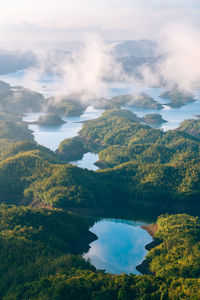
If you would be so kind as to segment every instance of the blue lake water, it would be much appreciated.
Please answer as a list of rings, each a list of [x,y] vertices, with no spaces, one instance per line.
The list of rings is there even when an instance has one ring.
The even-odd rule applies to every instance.
[[[127,273],[139,274],[136,268],[144,259],[146,255],[145,245],[152,241],[151,236],[144,230],[140,227],[145,223],[134,221],[107,219],[102,219],[96,223],[90,230],[96,234],[98,239],[92,243],[88,252],[84,254],[85,259],[90,259],[92,263],[96,268],[101,269],[114,274]],[[30,124],[29,127],[33,132],[35,140],[40,144],[54,151],[58,148],[60,142],[67,138],[71,138],[77,135],[82,126],[84,121],[95,119],[101,115],[104,110],[96,109],[90,106],[86,110],[80,117],[62,117],[67,123],[57,126],[41,126],[34,124]],[[172,109],[168,107],[158,111],[157,110],[128,108],[141,117],[148,113],[152,113],[159,112],[168,123],[164,123],[160,128],[164,130],[172,129],[177,127],[181,121],[188,118],[192,118],[194,114],[200,113],[200,97],[196,94],[198,101],[190,104],[178,109]],[[40,92],[47,97],[56,95],[59,90],[59,78],[50,76],[42,76],[38,85],[34,86],[29,86],[30,82],[24,76],[24,71],[14,73],[0,76],[0,80],[4,80],[12,85],[20,85]],[[109,82],[106,96],[109,98],[120,94],[144,92],[151,96],[164,105],[167,101],[162,99],[158,96],[164,91],[159,88],[147,88],[134,86],[130,83]],[[94,171],[98,169],[94,164],[98,159],[98,155],[89,152],[84,155],[82,159],[71,163],[75,164],[83,168],[87,168]],[[29,113],[24,115],[23,121],[32,122],[38,120],[39,117],[45,113]]]
[[[195,96],[197,100],[195,103],[190,103],[180,108],[174,109],[175,108],[166,107],[161,110],[144,109],[132,108],[127,108],[129,109],[137,114],[141,117],[148,113],[153,113],[157,112],[161,114],[163,118],[169,122],[163,124],[159,127],[165,131],[171,129],[177,128],[180,122],[181,122],[185,119],[194,118],[194,115],[200,113],[200,93],[196,91]],[[61,81],[60,77],[56,76],[48,75],[43,75],[39,77],[37,82],[30,86],[30,78],[25,75],[25,71],[22,70],[17,72],[4,75],[0,75],[0,80],[4,80],[12,85],[21,85],[25,87],[30,88],[42,93],[44,96],[48,97],[58,95],[60,88]],[[166,100],[159,97],[163,90],[162,88],[150,88],[139,86],[137,86],[130,82],[125,83],[123,82],[107,82],[107,92],[104,91],[102,95],[97,96],[105,96],[109,98],[119,95],[129,93],[138,93],[142,92],[147,94],[156,100],[163,104],[166,104]],[[70,128],[71,134],[69,133],[70,137],[77,132],[76,128],[81,128],[81,124],[77,125],[72,125],[71,123]],[[58,139],[64,135],[62,130],[66,131],[64,126],[55,129],[57,133]],[[87,112],[81,116],[81,120],[85,118],[87,120]],[[49,136],[46,129],[45,131],[49,139]],[[42,139],[38,137],[40,143]],[[79,121],[79,116],[76,120]],[[33,130],[37,128],[34,126]],[[44,133],[44,129],[42,129]]]
[[[75,137],[78,133],[82,127],[84,121],[91,120],[97,118],[102,114],[103,110],[97,109],[92,108],[94,107],[89,106],[81,116],[71,117],[63,117],[63,120],[67,122],[59,126],[40,126],[37,124],[28,124],[29,129],[33,131],[34,138],[36,142],[54,151],[57,149],[61,141],[65,139]],[[40,116],[46,113],[25,113],[22,121],[28,122],[32,122],[37,121]]]
[[[159,128],[165,131],[177,128],[184,119],[194,118],[195,115],[200,113],[200,93],[194,93],[197,100],[195,103],[190,103],[180,108],[174,109],[165,105],[168,101],[159,97],[164,90],[160,88],[151,88],[136,86],[129,82],[126,83],[122,82],[107,82],[107,94],[97,95],[100,96],[105,96],[109,98],[118,95],[129,93],[138,93],[142,92],[147,94],[165,106],[162,110],[145,109],[129,107],[124,107],[136,113],[139,117],[143,117],[145,114],[154,113],[160,113],[167,122],[155,127]],[[49,127],[39,126],[35,124],[29,125],[29,127],[33,132],[35,140],[40,144],[45,146],[54,151],[58,148],[60,142],[67,138],[71,138],[77,135],[82,126],[82,122],[97,118],[102,114],[103,110],[95,109],[89,106],[81,117],[65,117],[62,119],[68,122],[59,126],[53,126]],[[47,97],[57,95],[60,87],[60,79],[58,76],[46,75],[40,76],[34,86],[30,86],[30,79],[25,74],[24,70],[4,75],[0,75],[0,80],[4,80],[12,85],[23,85],[24,87],[31,88],[43,94]],[[86,167],[95,170],[98,168],[94,166],[94,164],[96,158],[94,154],[88,153],[84,155],[83,159],[73,163],[78,165],[81,167]],[[43,113],[30,113],[24,115],[24,121],[36,121]]]
[[[86,110],[81,116],[73,117],[63,117],[63,120],[67,122],[59,126],[40,126],[37,124],[28,124],[29,129],[33,131],[34,138],[36,142],[54,151],[57,149],[61,141],[65,139],[70,138],[77,136],[79,131],[82,127],[84,121],[91,120],[97,118],[102,114],[103,110],[98,109],[94,109],[94,108],[90,106]],[[99,169],[99,168],[93,164],[98,160],[98,154],[94,154],[89,152],[84,154],[82,159],[77,161],[71,162],[71,163],[80,167],[95,171]],[[25,113],[22,121],[28,122],[32,122],[37,121],[40,116],[46,113]]]
[[[103,219],[94,224],[94,225],[90,230],[98,236],[98,240],[97,240],[90,244],[90,248],[88,252],[84,254],[84,258],[89,259],[94,266],[98,269],[103,269],[107,272],[114,274],[127,273],[139,274],[136,268],[144,259],[147,253],[147,251],[144,246],[152,241],[151,236],[144,230],[140,226],[145,224],[144,223],[133,221],[109,219]]]
[[[93,164],[98,161],[99,157],[98,158],[98,154],[94,154],[94,153],[89,152],[85,154],[84,154],[82,159],[81,159],[77,161],[73,161],[70,163],[79,166],[77,167],[83,168],[87,168],[89,170],[97,171],[99,168]]]

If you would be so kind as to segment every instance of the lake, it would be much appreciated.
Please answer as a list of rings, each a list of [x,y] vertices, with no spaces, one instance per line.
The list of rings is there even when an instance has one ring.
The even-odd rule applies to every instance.
[[[94,153],[89,152],[84,154],[82,159],[75,161],[69,162],[72,164],[76,165],[81,168],[88,168],[86,169],[96,171],[100,168],[94,165],[96,164],[93,164],[99,160],[98,154],[94,154]]]
[[[163,129],[164,131],[177,128],[184,119],[194,118],[194,115],[200,113],[200,92],[195,93],[196,102],[190,103],[180,108],[172,108],[165,106],[163,110],[158,110],[134,108],[127,108],[142,118],[145,114],[159,112],[167,122],[162,124],[159,128]],[[18,72],[2,75],[0,75],[0,80],[4,80],[12,85],[21,85],[25,87],[30,88],[41,93],[47,97],[58,95],[60,90],[61,78],[57,76],[49,75],[41,75],[38,79],[31,84],[30,77],[27,77],[25,71],[16,71]],[[61,140],[65,138],[75,136],[81,127],[81,123],[73,125],[73,120],[79,121],[88,120],[88,110],[80,117],[75,117],[65,119],[72,121],[66,127],[62,127],[46,130],[45,131],[48,138],[47,140],[43,134],[39,132],[37,127],[32,126],[32,129],[37,131],[35,134],[36,140],[41,143],[42,141],[48,148],[48,144],[52,150],[56,149],[55,143],[57,146]],[[107,87],[106,90],[102,91],[102,95],[98,95],[98,96],[110,98],[114,96],[130,93],[138,93],[142,92],[147,94],[162,104],[166,104],[168,100],[159,97],[164,89],[156,87],[150,88],[135,85],[131,82],[106,82]],[[48,143],[49,137],[55,130],[59,141],[58,143],[54,142]],[[99,116],[103,110],[96,110],[96,114]],[[44,132],[44,128],[38,129]]]
[[[85,258],[90,260],[93,265],[98,269],[103,269],[107,272],[114,274],[127,273],[139,274],[136,268],[144,259],[147,252],[144,246],[151,242],[152,238],[146,231],[141,228],[144,222],[122,220],[120,219],[100,219],[90,230],[97,235],[98,239],[90,244],[90,248],[88,252],[84,254]],[[67,122],[59,126],[40,126],[36,124],[29,124],[29,128],[33,131],[35,141],[44,146],[54,151],[58,148],[60,142],[67,138],[71,138],[77,136],[79,131],[82,127],[84,121],[91,120],[97,118],[102,114],[104,110],[92,108],[90,105],[81,116],[73,117],[63,117],[63,120]],[[188,105],[180,109],[170,109],[166,107],[160,111],[164,119],[170,121],[160,126],[164,130],[171,129],[177,127],[179,122],[186,118],[191,117],[195,114],[200,112],[199,101]],[[166,103],[158,97],[162,93],[162,89],[155,88],[147,89],[140,87],[136,87],[127,83],[108,83],[108,97],[116,96],[121,94],[139,92],[143,91],[162,103]],[[43,93],[46,97],[55,95],[57,78],[52,79],[51,75],[41,79],[40,86],[36,87],[36,91]],[[83,168],[96,171],[98,168],[94,164],[98,159],[98,154],[88,152],[84,154],[82,159],[71,163]],[[23,72],[16,72],[16,73],[0,76],[0,80],[4,80],[12,85],[22,85],[26,87],[31,87],[23,81]],[[23,120],[27,122],[32,122],[37,121],[40,116],[45,113],[28,113],[24,115]],[[148,113],[157,112],[154,110],[136,109],[128,108],[140,116],[143,116]],[[56,80],[53,84],[52,80]]]
[[[65,117],[61,118],[67,123],[57,126],[41,126],[37,124],[28,124],[29,129],[33,131],[35,141],[44,146],[54,151],[57,149],[61,141],[65,139],[74,137],[78,135],[78,133],[82,127],[84,121],[91,120],[97,118],[101,115],[104,110],[96,109],[90,106],[89,106],[81,116],[69,117]],[[25,113],[22,121],[28,122],[32,122],[37,121],[40,116],[45,115],[45,113]]]
[[[194,118],[194,115],[200,113],[200,93],[195,94],[197,101],[186,105],[180,108],[171,108],[165,104],[169,101],[159,97],[163,90],[162,88],[147,88],[139,86],[135,86],[131,83],[115,82],[107,82],[107,98],[128,93],[138,93],[143,92],[147,94],[164,105],[164,108],[160,110],[136,108],[130,107],[123,107],[134,112],[140,117],[142,117],[146,114],[153,113],[160,113],[163,119],[169,121],[158,126],[153,126],[151,127],[159,128],[165,131],[177,128],[182,121],[189,118]],[[80,129],[82,128],[83,122],[97,118],[101,115],[104,110],[100,109],[96,109],[90,106],[89,106],[81,116],[73,117],[63,117],[63,120],[68,122],[59,126],[41,126],[34,124],[30,124],[29,127],[33,132],[35,141],[44,146],[54,151],[58,148],[60,142],[67,138],[71,138],[77,136]],[[49,75],[40,77],[40,84],[35,87],[37,91],[42,93],[46,96],[52,96],[56,94],[56,86],[58,89],[59,77],[51,76]],[[94,164],[98,159],[98,155],[89,152],[83,156],[83,159],[72,163],[81,167],[96,171],[98,168]],[[0,76],[0,79],[4,80],[13,85],[24,85],[26,88],[28,84],[24,77],[24,71],[20,71],[15,73]],[[23,121],[32,122],[37,120],[43,113],[28,113],[24,115]],[[98,95],[102,97],[106,95]]]
[[[145,246],[152,241],[152,237],[144,230],[140,226],[145,224],[137,221],[130,221],[118,219],[103,219],[94,224],[94,225],[90,230],[97,235],[98,239],[90,244],[90,250],[82,256],[86,259],[90,259],[91,263],[98,269],[103,269],[107,272],[114,274],[128,273],[141,274],[135,269],[144,259],[147,253]]]
[[[37,124],[28,124],[29,129],[33,131],[34,139],[37,143],[42,145],[54,151],[58,148],[60,142],[67,138],[71,138],[77,136],[79,131],[82,127],[84,121],[91,120],[97,118],[101,115],[104,110],[99,109],[95,109],[90,106],[85,111],[81,116],[71,117],[63,117],[63,121],[67,122],[59,126],[41,126]],[[99,168],[93,164],[98,160],[98,154],[94,154],[90,152],[84,154],[82,159],[77,161],[71,162],[71,163],[80,167],[95,171],[99,169]],[[28,122],[32,122],[37,121],[39,117],[46,113],[25,113],[22,121]]]

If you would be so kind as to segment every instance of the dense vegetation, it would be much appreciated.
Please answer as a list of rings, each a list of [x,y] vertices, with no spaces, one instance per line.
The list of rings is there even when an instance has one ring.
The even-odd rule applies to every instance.
[[[104,174],[100,174],[90,171],[86,169],[81,169],[75,166],[69,165],[65,165],[61,166],[57,166],[49,170],[49,176],[44,176],[45,175],[43,172],[43,177],[34,181],[24,192],[24,197],[26,200],[26,202],[36,201],[39,203],[41,203],[55,207],[69,208],[74,207],[93,207],[100,208],[104,206],[109,206],[114,200],[114,190],[112,191],[109,187],[108,181],[106,181]]]
[[[33,142],[33,136],[28,127],[10,114],[9,121],[6,120],[8,115],[7,108],[16,108],[19,113],[27,96],[14,101],[11,94],[6,100],[10,103],[6,106],[2,95],[1,106],[2,110],[0,125],[0,202],[19,206],[8,206],[4,204],[0,206],[0,298],[4,300],[22,299],[71,299],[93,300],[108,299],[120,300],[133,299],[198,299],[199,294],[200,256],[200,219],[185,214],[179,215],[162,215],[157,222],[158,229],[154,237],[157,246],[149,251],[146,260],[146,271],[152,275],[139,276],[122,274],[118,276],[98,271],[79,255],[88,249],[88,244],[97,237],[89,232],[89,226],[93,224],[94,220],[78,216],[70,212],[80,208],[100,209],[112,212],[115,207],[126,208],[131,212],[140,207],[145,211],[174,211],[178,212],[191,211],[197,215],[200,209],[200,161],[199,157],[200,143],[198,133],[199,122],[185,121],[178,130],[163,132],[140,123],[141,119],[129,111],[117,109],[108,110],[98,119],[85,123],[77,138],[64,140],[55,153]],[[99,152],[100,164],[104,169],[94,172],[64,163],[78,158],[87,151]],[[75,104],[68,99],[63,99],[56,107],[56,112],[62,115],[76,114],[84,111],[84,106]],[[2,84],[2,93],[10,91],[10,87]],[[32,108],[27,103],[27,111]],[[52,105],[49,110],[55,111]],[[46,101],[38,96],[41,101]],[[20,205],[31,205],[26,207]]]
[[[127,144],[131,141],[137,141],[140,137],[140,140],[144,139],[145,142],[147,139],[154,141],[160,136],[162,135],[162,131],[151,129],[149,126],[138,123],[138,117],[133,113],[131,111],[118,109],[115,109],[104,112],[100,118],[84,123],[82,128],[79,134],[80,138],[85,139],[89,147],[96,145],[99,149],[102,147],[114,145],[122,145]]]
[[[38,121],[37,121],[33,123],[38,124],[44,126],[58,126],[63,124],[64,123],[65,123],[59,115],[52,113],[50,114],[49,114],[42,116],[39,117]]]
[[[107,299],[115,300],[138,299],[198,299],[200,282],[198,278],[200,270],[199,261],[200,226],[199,219],[186,215],[161,216],[158,220],[158,229],[154,238],[160,240],[160,244],[149,252],[147,258],[152,275],[139,276],[135,275],[116,275],[106,274],[102,271],[98,271],[77,254],[85,249],[90,241],[96,238],[88,230],[93,221],[59,210],[38,209],[1,205],[0,210],[0,239],[1,249],[0,254],[1,258],[0,269],[0,295],[3,300],[46,299],[75,300],[73,299],[92,300]]]
[[[87,105],[81,102],[80,97],[81,96],[75,95],[70,95],[68,96],[52,97],[48,99],[47,98],[48,104],[48,111],[51,112],[55,113],[59,115],[70,116],[77,116],[81,115],[84,111],[86,109]]]
[[[143,122],[148,124],[155,125],[159,125],[165,122],[166,122],[168,121],[164,120],[160,114],[155,113],[153,114],[149,114],[145,115],[144,119],[143,117]]]
[[[98,108],[111,109],[125,107],[123,106],[134,108],[142,108],[159,110],[163,108],[163,107],[160,103],[155,100],[150,96],[144,93],[141,93],[137,94],[124,94],[112,97],[111,99],[101,98],[95,97],[97,98],[91,99],[90,104],[95,107]]]
[[[80,254],[88,249],[88,244],[96,238],[93,234],[88,231],[92,221],[58,210],[37,209],[2,205],[0,208],[0,255],[1,259],[0,268],[0,293],[1,299],[9,299],[6,295],[17,289],[19,285],[26,285],[27,282],[32,281],[51,274],[65,274],[73,268],[94,270],[94,268],[80,257],[71,254]]]
[[[25,140],[33,140],[33,136],[31,131],[29,130],[27,125],[20,122],[4,121],[0,121],[0,139],[6,139],[14,141]]]
[[[56,152],[61,159],[66,161],[75,160],[81,159],[84,153],[88,152],[88,150],[82,141],[78,139],[72,138],[71,139],[67,139],[61,142],[57,151]]]
[[[153,98],[146,94],[142,93],[141,94],[137,94],[133,95],[129,94],[116,96],[111,99],[111,101],[113,104],[114,105],[122,106],[126,106],[142,108],[158,109],[162,109],[162,105],[153,99]]]
[[[191,135],[199,139],[200,139],[200,120],[198,119],[190,119],[186,120],[183,120],[185,121],[181,122],[178,128],[178,130],[186,132]]]
[[[18,154],[22,154],[26,152],[31,153],[29,152],[36,154],[42,158],[50,162],[58,163],[59,161],[57,157],[54,152],[47,148],[36,143],[36,142],[28,140],[23,140],[15,142],[8,140],[0,139],[1,143],[0,152],[0,160],[4,160],[15,156]],[[3,141],[5,141],[5,146],[2,145],[4,145]]]
[[[159,229],[154,236],[154,238],[162,242],[159,245],[151,250],[150,251],[147,256],[147,260],[149,261],[149,267],[151,272],[157,276],[165,277],[169,277],[173,275],[174,277],[191,278],[199,278],[200,276],[200,222],[199,218],[189,216],[184,214],[180,215],[161,216],[158,219],[157,224]]]
[[[8,115],[13,115],[18,117],[22,115],[23,113],[28,112],[36,112],[47,111],[54,114],[69,116],[78,116],[82,114],[85,109],[86,109],[87,105],[82,103],[80,95],[73,95],[45,98],[42,94],[20,86],[11,87],[10,85],[0,80],[0,112]]]
[[[18,87],[12,88],[11,87],[7,90],[0,91],[0,110],[4,112],[10,113],[14,112],[15,114],[33,111],[37,112],[42,110],[43,105],[45,105],[45,99],[42,94],[33,91],[22,87]]]
[[[0,164],[0,181],[1,201],[18,204],[33,204],[67,208],[72,207],[91,207],[100,208],[116,206],[121,207],[143,207],[153,211],[155,207],[160,211],[168,209],[172,211],[196,211],[200,207],[199,199],[200,189],[199,180],[200,176],[199,157],[200,142],[194,137],[178,130],[169,131],[166,133],[137,122],[134,115],[130,111],[115,109],[106,112],[98,119],[85,123],[78,137],[66,140],[62,142],[57,152],[55,153],[33,142],[18,142],[2,139],[0,150],[2,160]],[[61,161],[71,161],[78,158],[86,152],[91,150],[99,152],[99,165],[105,169],[97,172],[90,171],[66,164],[62,165]]]
[[[175,130],[169,131],[165,133],[161,131],[139,123],[135,119],[135,115],[128,111],[115,109],[106,112],[98,119],[85,123],[77,138],[66,140],[61,143],[58,152],[67,154],[70,161],[70,153],[78,153],[78,147],[83,152],[87,150],[99,151],[100,160],[99,165],[105,168],[110,168],[96,173],[83,170],[86,179],[89,173],[95,180],[96,184],[89,185],[90,179],[86,183],[85,188],[89,188],[90,194],[94,196],[94,192],[103,180],[105,188],[107,192],[104,197],[104,201],[99,202],[98,198],[92,202],[98,206],[102,204],[109,204],[114,202],[122,204],[119,198],[122,197],[124,205],[128,203],[132,205],[144,204],[150,207],[153,203],[158,206],[167,206],[173,208],[179,209],[191,206],[199,207],[199,176],[200,172],[199,165],[199,149],[200,145],[199,141],[189,134]],[[51,195],[50,192],[55,185],[52,178],[52,183],[41,182],[34,186],[33,193],[37,198],[41,198],[43,193]],[[66,183],[62,180],[62,185],[69,190],[69,183],[74,181],[80,182],[73,172],[73,178]],[[73,190],[79,191],[80,186],[73,183]],[[58,197],[64,198],[65,191]],[[45,201],[49,202],[52,197],[48,197]],[[80,201],[83,206],[85,202]],[[56,170],[56,175],[60,172]]]
[[[20,203],[23,198],[24,189],[32,182],[37,179],[39,180],[43,176],[48,176],[48,172],[50,172],[52,163],[54,164],[60,162],[56,156],[54,152],[32,141],[24,140],[25,141],[12,142],[14,141],[0,139],[1,144],[0,151],[0,187],[1,195],[0,200],[12,203]]]

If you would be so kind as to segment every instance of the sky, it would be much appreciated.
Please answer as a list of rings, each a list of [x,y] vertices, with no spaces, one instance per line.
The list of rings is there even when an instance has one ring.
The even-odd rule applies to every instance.
[[[36,68],[30,69],[26,75],[30,87],[34,89],[35,82],[37,86],[39,76],[44,73],[46,64],[50,64],[49,58],[51,54],[47,50],[52,49],[68,50],[73,53],[72,60],[59,63],[55,55],[52,65],[56,73],[63,73],[62,93],[71,92],[80,94],[84,91],[89,97],[105,89],[104,79],[107,75],[108,79],[111,73],[114,78],[127,79],[121,67],[115,60],[113,53],[114,46],[120,41],[146,39],[157,41],[156,45],[155,54],[163,59],[152,70],[145,65],[140,69],[143,86],[157,85],[162,77],[169,87],[177,86],[183,90],[191,91],[200,87],[200,0],[16,0],[0,0],[0,49],[19,50],[32,50],[37,55],[39,63]],[[73,42],[81,41],[78,46]],[[133,48],[131,55],[136,55]],[[107,41],[114,41],[114,43],[107,43]],[[69,42],[74,45],[70,48]]]
[[[160,28],[167,26],[168,23],[179,22],[185,24],[190,24],[200,28],[200,0],[98,0],[16,0],[0,0],[1,7],[0,14],[0,41],[32,41],[77,40],[81,39],[83,35],[89,32],[96,33],[106,40],[146,39],[157,39],[160,33]]]

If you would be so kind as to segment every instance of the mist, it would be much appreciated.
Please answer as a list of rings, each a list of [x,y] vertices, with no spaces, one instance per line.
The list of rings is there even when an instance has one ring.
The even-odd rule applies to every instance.
[[[44,83],[41,81],[41,77],[50,76],[52,77],[51,85],[52,95],[56,95],[56,102],[63,96],[72,96],[85,103],[89,103],[92,101],[99,101],[99,97],[109,97],[109,82],[126,82],[134,88],[134,86],[148,87],[161,86],[167,89],[171,89],[175,87],[181,90],[192,92],[199,89],[200,85],[200,31],[193,25],[178,23],[169,23],[161,28],[158,40],[155,44],[155,49],[152,47],[149,55],[154,58],[153,63],[149,64],[145,62],[135,68],[134,64],[132,74],[128,74],[124,68],[119,58],[126,49],[128,57],[135,57],[137,62],[138,46],[142,43],[135,41],[124,44],[121,42],[105,42],[101,37],[96,34],[87,34],[79,43],[79,47],[72,51],[58,49],[44,50],[45,49],[35,50],[33,48],[31,53],[34,58],[34,63],[25,69],[23,77],[20,84],[21,85],[36,91],[42,91]],[[148,56],[145,52],[145,58],[148,62]]]
[[[108,78],[112,75],[117,77],[120,73],[120,67],[117,63],[112,55],[113,45],[106,45],[98,36],[94,35],[90,35],[86,37],[83,49],[77,53],[73,54],[71,60],[59,66],[63,75],[63,87],[61,90],[62,93],[69,93],[81,95],[85,98],[94,97],[100,94],[106,94],[107,90],[107,85],[104,79]]]
[[[176,23],[172,24],[168,24],[161,29],[160,36],[156,53],[158,60],[153,69],[143,66],[140,69],[142,80],[142,84],[151,86],[156,85],[160,85],[162,80],[166,88],[171,89],[175,87],[181,90],[191,92],[200,88],[200,31],[195,27],[188,24]]]
[[[71,53],[71,52],[57,50],[37,51],[34,53],[37,58],[36,66],[26,69],[22,81],[25,86],[37,91],[43,90],[42,89],[41,77],[50,74],[57,79],[52,84],[53,95],[56,95],[57,101],[64,95],[72,95],[81,101],[88,102],[92,99],[98,99],[100,95],[104,97],[108,96],[108,80],[125,80],[126,76],[122,69],[121,65],[117,60],[114,54],[114,49],[115,43],[105,43],[98,35],[87,35],[82,42],[82,46],[77,50]]]

